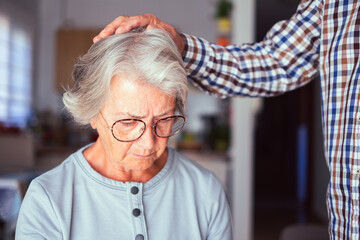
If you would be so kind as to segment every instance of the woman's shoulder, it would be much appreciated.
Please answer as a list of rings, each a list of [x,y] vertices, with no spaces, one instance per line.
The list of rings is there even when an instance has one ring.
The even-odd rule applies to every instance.
[[[188,178],[199,183],[202,182],[206,183],[213,182],[217,183],[221,185],[220,181],[213,172],[209,170],[195,161],[175,150],[173,150],[173,155],[175,163],[175,168],[174,170],[176,174],[180,174],[182,178]]]
[[[174,160],[176,161],[179,166],[177,167],[183,167],[187,169],[187,170],[198,171],[202,173],[203,174],[211,174],[211,171],[207,169],[189,157],[180,152],[176,150],[172,149],[173,153]]]
[[[56,188],[57,186],[65,183],[67,178],[68,180],[72,175],[76,168],[76,154],[79,152],[75,152],[67,157],[65,160],[58,165],[51,169],[46,171],[34,179],[32,185],[39,185],[43,188],[45,189],[49,189]]]
[[[50,180],[56,180],[56,179],[64,177],[69,178],[74,171],[78,171],[79,169],[83,168],[84,162],[86,160],[83,154],[84,150],[88,148],[88,147],[92,145],[92,143],[87,145],[80,148],[71,154],[58,165],[51,169],[45,172],[37,178],[35,179],[39,181],[44,181],[48,182]]]

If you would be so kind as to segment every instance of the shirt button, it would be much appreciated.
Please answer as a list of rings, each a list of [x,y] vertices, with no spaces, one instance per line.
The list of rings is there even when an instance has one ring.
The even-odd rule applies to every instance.
[[[356,175],[360,175],[360,168],[358,169],[356,169],[355,172]]]
[[[138,234],[135,239],[136,240],[144,240],[144,236],[142,234]]]
[[[360,114],[357,114],[357,121],[360,122]]]
[[[135,209],[134,208],[132,212],[133,216],[138,217],[141,213],[140,209],[136,208]]]
[[[139,191],[138,187],[134,186],[131,188],[131,193],[135,195],[135,193],[136,195]]]

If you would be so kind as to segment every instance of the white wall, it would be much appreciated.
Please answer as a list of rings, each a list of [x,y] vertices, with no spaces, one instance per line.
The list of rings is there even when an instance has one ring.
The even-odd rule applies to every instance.
[[[260,104],[260,99],[240,98],[235,98],[231,100],[232,116],[232,143],[231,152],[233,184],[232,193],[232,205],[234,224],[234,239],[249,240],[253,239],[253,154],[254,130],[255,114]],[[233,0],[235,7],[233,14],[233,42],[238,44],[242,43],[253,42],[255,33],[255,1],[251,0]]]
[[[202,116],[207,115],[207,116],[212,115],[217,115],[221,114],[221,109],[220,100],[202,92],[194,88],[189,87],[188,101],[189,103],[186,108],[186,113],[188,118],[188,122],[184,128],[188,131],[197,134],[201,134],[206,130]]]
[[[148,0],[144,1],[136,0],[104,0],[100,1],[96,0],[40,0],[39,32],[37,61],[35,83],[36,87],[35,92],[35,105],[38,110],[50,109],[54,111],[59,111],[58,109],[61,104],[61,98],[55,90],[55,36],[56,30],[66,24],[70,27],[79,28],[91,28],[100,29],[110,22],[116,17],[120,15],[134,15],[146,13],[152,13],[156,15],[161,19],[173,25],[180,31],[206,38],[211,41],[214,41],[216,34],[216,24],[213,18],[215,7],[212,3],[216,1],[202,0],[193,1],[189,0]]]
[[[60,14],[60,1],[58,0],[51,1],[41,0],[39,4],[39,17],[38,21],[39,25],[37,39],[35,68],[34,91],[34,104],[37,110],[49,109],[54,111],[58,111],[58,105],[59,97],[55,90],[55,35],[57,27],[60,26],[61,19]]]

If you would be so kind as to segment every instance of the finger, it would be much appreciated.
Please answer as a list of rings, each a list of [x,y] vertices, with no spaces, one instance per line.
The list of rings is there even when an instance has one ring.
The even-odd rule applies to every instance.
[[[123,33],[128,32],[132,29],[138,27],[138,24],[133,22],[125,22],[116,29],[115,34],[119,34]]]
[[[125,21],[130,17],[124,16],[120,16],[116,18],[103,29],[98,35],[93,38],[93,41],[94,43],[100,40],[101,39],[114,34],[117,28]]]
[[[162,24],[156,24],[158,25],[154,24],[149,24],[146,28],[147,30],[152,29],[161,29],[168,32],[170,34],[169,30]]]
[[[140,15],[138,16],[129,17],[127,20],[127,21],[122,22],[118,27],[115,32],[115,34],[119,34],[127,32],[131,30],[132,29],[140,27],[144,27],[148,26],[151,21],[151,20],[148,16],[144,15]]]
[[[155,28],[157,24],[161,23],[154,15],[150,14],[143,14],[145,15],[131,16],[133,17],[123,16],[118,17],[115,19],[102,30],[98,35],[94,37],[93,41],[94,43],[108,36],[115,34],[119,34],[127,32],[134,28],[141,27],[145,27],[149,25],[149,24],[153,24]]]
[[[145,28],[148,29],[152,29],[156,28],[155,25],[151,24],[150,24]],[[157,28],[158,28],[158,27],[157,26]]]
[[[114,26],[113,26],[109,24],[110,25],[108,25],[97,35],[93,38],[93,42],[95,43],[100,40],[106,37],[114,34],[115,30]]]
[[[102,39],[103,38],[114,34],[116,30],[116,25],[115,25],[112,23],[108,24],[99,34],[99,35]]]
[[[93,43],[95,43],[99,41],[100,39],[100,37],[98,35],[93,38]]]

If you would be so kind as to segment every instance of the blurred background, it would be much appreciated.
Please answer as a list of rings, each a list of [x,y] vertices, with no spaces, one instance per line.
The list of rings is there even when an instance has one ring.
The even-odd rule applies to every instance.
[[[64,87],[68,86],[72,67],[77,57],[86,52],[92,43],[92,38],[107,24],[117,16],[153,13],[162,20],[176,27],[178,31],[201,37],[220,44],[260,41],[274,23],[290,17],[296,10],[299,0],[182,0],[101,0],[0,0],[0,239],[12,239],[19,207],[30,181],[43,172],[59,164],[80,147],[96,139],[96,133],[87,127],[78,127],[64,111],[61,99]],[[181,135],[170,140],[170,145],[214,172],[223,183],[232,206],[235,239],[262,240],[280,239],[285,230],[291,226],[320,226],[326,229],[327,217],[325,198],[329,176],[323,153],[320,111],[320,82],[316,80],[306,86],[278,97],[259,99],[238,98],[221,100],[207,95],[189,84],[190,89],[187,115],[189,122]]]

